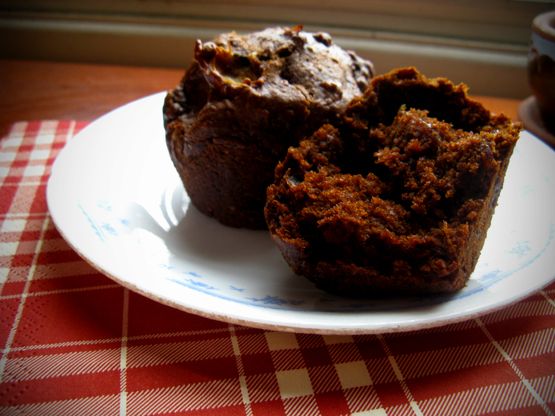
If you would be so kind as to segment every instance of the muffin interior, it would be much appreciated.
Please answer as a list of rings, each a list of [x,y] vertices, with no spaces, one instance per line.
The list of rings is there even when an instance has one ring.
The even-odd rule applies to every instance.
[[[518,135],[518,129],[506,117],[492,115],[478,103],[469,99],[464,88],[441,79],[427,80],[414,69],[408,68],[374,79],[368,92],[349,107],[343,124],[337,127],[326,125],[295,148],[290,149],[287,156],[276,170],[276,182],[269,188],[266,215],[270,230],[281,245],[294,268],[301,274],[325,274],[318,265],[344,265],[343,274],[350,265],[365,269],[367,275],[412,277],[426,277],[430,286],[434,280],[448,279],[458,274],[466,260],[461,254],[471,245],[476,246],[475,228],[487,228],[489,221],[484,214],[493,208],[506,166],[506,160]]]

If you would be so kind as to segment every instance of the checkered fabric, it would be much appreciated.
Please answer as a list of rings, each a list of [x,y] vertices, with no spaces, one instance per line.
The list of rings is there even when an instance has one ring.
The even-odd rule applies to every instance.
[[[479,414],[528,415],[555,414],[555,283],[518,303],[482,317],[435,329],[398,334],[358,336],[327,336],[271,332],[209,320],[166,307],[119,286],[90,267],[62,240],[46,210],[45,191],[51,163],[66,141],[86,124],[72,121],[45,121],[16,123],[0,143],[0,307],[0,415],[210,415],[341,415],[462,415]]]

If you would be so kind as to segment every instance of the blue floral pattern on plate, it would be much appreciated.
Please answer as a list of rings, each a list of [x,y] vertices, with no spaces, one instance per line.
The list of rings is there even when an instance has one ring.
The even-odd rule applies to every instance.
[[[266,232],[258,233],[224,227],[204,216],[191,207],[167,151],[160,111],[165,96],[162,92],[125,105],[91,123],[66,144],[54,162],[47,189],[47,200],[52,220],[69,245],[98,270],[119,283],[154,300],[179,309],[228,322],[252,325],[268,329],[341,334],[388,332],[425,328],[462,320],[515,301],[548,284],[554,278],[555,168],[555,152],[527,132],[522,132],[508,169],[502,194],[479,262],[466,288],[454,296],[439,298],[357,300],[335,297],[316,289],[308,280],[293,275]]]
[[[237,285],[231,276],[227,279],[216,279],[209,277],[193,268],[181,267],[169,262],[157,263],[154,267],[159,271],[160,277],[191,290],[232,302],[258,307],[285,310],[301,310],[317,306],[319,310],[339,311],[374,310],[386,310],[431,305],[463,298],[473,295],[488,288],[519,270],[527,267],[544,254],[547,249],[552,246],[555,235],[555,224],[551,223],[548,227],[549,231],[541,245],[533,246],[529,240],[519,238],[518,230],[512,233],[514,241],[506,241],[502,252],[503,258],[498,261],[502,264],[508,264],[512,266],[504,269],[496,268],[486,263],[479,263],[467,287],[455,294],[422,296],[415,298],[389,298],[387,304],[380,300],[365,299],[361,300],[345,298],[328,294],[315,289],[311,299],[308,302],[304,293],[300,296],[290,295],[286,297],[271,293],[258,293],[251,288]],[[130,218],[121,217],[111,203],[105,200],[99,200],[90,210],[81,205],[80,210],[98,238],[105,242],[133,232],[135,226]],[[527,186],[521,191],[531,193],[531,186]]]

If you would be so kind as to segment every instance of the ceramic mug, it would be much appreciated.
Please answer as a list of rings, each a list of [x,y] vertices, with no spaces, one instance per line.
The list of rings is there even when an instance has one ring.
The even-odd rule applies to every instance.
[[[538,15],[533,21],[532,26],[531,44],[529,49],[528,64],[528,77],[530,86],[535,97],[544,123],[551,132],[555,132],[555,10]]]

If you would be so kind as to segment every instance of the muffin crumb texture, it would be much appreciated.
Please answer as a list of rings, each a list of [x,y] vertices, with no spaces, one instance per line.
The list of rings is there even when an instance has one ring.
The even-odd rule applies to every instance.
[[[276,169],[274,184],[268,188],[265,213],[269,228],[283,255],[295,272],[312,280],[320,287],[331,292],[359,296],[388,292],[401,293],[453,292],[464,287],[476,265],[493,213],[511,154],[521,128],[502,115],[493,115],[477,102],[468,98],[465,85],[454,85],[446,79],[428,79],[413,68],[403,68],[375,78],[364,95],[352,101],[340,123],[325,125],[288,152]]]

